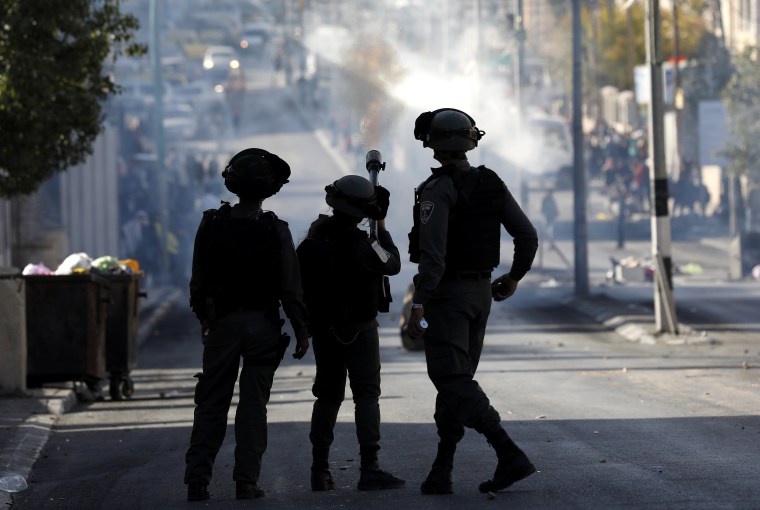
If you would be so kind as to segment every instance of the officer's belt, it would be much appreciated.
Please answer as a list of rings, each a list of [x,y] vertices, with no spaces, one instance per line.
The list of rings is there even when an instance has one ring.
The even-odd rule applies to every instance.
[[[442,277],[443,280],[474,280],[489,279],[490,281],[491,275],[491,271],[487,271],[445,271]]]

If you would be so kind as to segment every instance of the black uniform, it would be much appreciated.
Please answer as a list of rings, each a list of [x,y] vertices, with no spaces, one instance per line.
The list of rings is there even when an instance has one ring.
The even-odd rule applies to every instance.
[[[383,275],[394,275],[400,271],[400,259],[398,250],[388,232],[384,230],[377,232],[382,253],[375,252],[366,233],[353,225],[337,222],[335,218],[322,215],[311,226],[308,237],[300,244],[297,251],[301,267],[305,300],[308,308],[310,319],[309,323],[317,368],[313,391],[316,400],[313,411],[310,436],[313,447],[327,449],[331,445],[338,412],[345,395],[346,376],[348,375],[355,405],[355,418],[358,438],[363,459],[368,452],[370,457],[377,451],[380,438],[380,413],[379,409],[380,375],[379,342],[376,319]]]
[[[492,300],[491,273],[499,264],[500,231],[502,225],[514,240],[514,257],[509,275],[518,282],[530,268],[538,246],[537,232],[498,175],[484,167],[474,168],[464,159],[455,163],[433,170],[433,176],[422,184],[414,220],[418,236],[419,254],[415,249],[416,238],[410,234],[412,260],[419,256],[418,274],[414,277],[415,287],[413,302],[424,305],[425,318],[429,324],[425,337],[425,350],[429,377],[438,391],[434,417],[442,443],[455,444],[464,436],[464,426],[473,428],[487,437],[501,427],[499,415],[474,377],[479,361]]]
[[[227,426],[227,417],[242,356],[244,366],[240,372],[239,397],[235,420],[235,434],[236,438],[234,480],[255,484],[258,480],[267,440],[266,410],[275,371],[287,346],[287,337],[280,334],[283,321],[278,313],[281,304],[298,338],[307,338],[306,309],[303,302],[298,262],[288,225],[271,213],[257,209],[249,213],[236,206],[223,205],[219,210],[205,211],[195,238],[190,288],[191,306],[207,332],[204,342],[203,369],[196,386],[194,421],[189,448],[186,454],[185,483],[208,483],[211,478],[214,460],[222,444]]]

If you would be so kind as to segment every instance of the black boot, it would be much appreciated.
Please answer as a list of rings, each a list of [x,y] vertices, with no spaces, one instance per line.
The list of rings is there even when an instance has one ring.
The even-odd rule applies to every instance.
[[[311,469],[311,483],[312,491],[330,491],[335,490],[335,482],[332,474],[329,468],[329,448],[317,447],[313,447],[313,461]]]
[[[534,473],[536,469],[527,456],[511,439],[503,428],[499,426],[497,430],[485,434],[488,441],[497,453],[498,463],[492,479],[480,484],[479,489],[482,493],[498,491],[504,489]]]
[[[379,468],[377,454],[379,446],[360,447],[361,463],[361,473],[357,488],[362,491],[371,490],[396,489],[404,487],[405,481]]]
[[[439,442],[438,446],[437,455],[433,463],[431,470],[426,479],[421,486],[421,492],[428,495],[439,494],[449,494],[453,493],[453,484],[452,480],[453,460],[456,447],[456,443],[449,443]]]
[[[188,484],[187,501],[204,501],[209,500],[210,496],[208,488],[208,484],[199,482],[192,482]]]
[[[236,483],[236,499],[252,499],[257,498],[264,497],[265,493],[257,484],[248,482],[238,481]]]

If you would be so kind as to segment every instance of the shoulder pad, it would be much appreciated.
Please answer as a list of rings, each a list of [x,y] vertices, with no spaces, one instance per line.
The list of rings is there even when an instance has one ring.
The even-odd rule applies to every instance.
[[[501,180],[500,176],[494,171],[491,169],[483,165],[477,167],[477,171],[478,169],[483,175],[491,178],[495,178]]]
[[[424,186],[425,189],[433,189],[441,182],[446,178],[447,178],[453,181],[454,180],[453,176],[449,173],[444,173],[437,175],[433,176]]]
[[[285,226],[289,226],[287,222],[281,219],[272,211],[262,211],[260,218],[268,221],[272,221],[274,223],[278,223]]]
[[[223,201],[221,206],[217,209],[210,209],[203,211],[203,215],[206,216],[216,217],[223,216],[228,216],[231,212],[232,208],[229,202],[225,202]]]

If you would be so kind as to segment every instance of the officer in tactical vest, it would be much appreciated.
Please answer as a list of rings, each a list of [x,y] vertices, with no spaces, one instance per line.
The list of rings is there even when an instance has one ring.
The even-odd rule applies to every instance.
[[[480,432],[496,451],[498,462],[493,478],[480,484],[480,492],[499,491],[535,472],[535,468],[524,452],[515,444],[501,425],[501,418],[474,377],[479,361],[492,300],[501,301],[513,295],[519,281],[530,269],[538,247],[537,232],[497,174],[484,166],[474,168],[468,162],[466,152],[475,148],[485,133],[477,128],[471,116],[459,110],[446,108],[421,114],[416,120],[414,136],[434,151],[433,157],[441,164],[415,191],[414,224],[409,236],[410,259],[418,264],[408,330],[410,336],[419,338],[423,334],[428,373],[437,391],[434,417],[439,437],[438,451],[429,474],[420,487],[423,494],[452,494],[452,473],[455,448],[464,435],[464,426]],[[492,271],[499,265],[501,225],[514,240],[514,257],[510,271],[491,282]]]
[[[359,490],[403,488],[405,481],[379,469],[378,455],[380,436],[380,360],[377,316],[384,275],[394,275],[400,271],[400,255],[384,222],[389,203],[389,194],[385,188],[373,185],[364,177],[350,175],[341,178],[326,187],[326,201],[333,209],[333,215],[320,215],[311,225],[307,236],[300,244],[297,251],[301,267],[305,300],[308,310],[317,370],[313,390],[316,400],[313,407],[310,435],[313,457],[311,484],[314,491],[335,490],[335,482],[329,467],[328,457],[338,413],[345,396],[346,379],[348,375],[355,405],[355,421],[361,460]],[[371,239],[357,225],[364,217],[377,221],[377,240]]]
[[[233,206],[226,202],[218,209],[204,211],[195,239],[190,286],[190,305],[202,325],[204,348],[202,370],[196,377],[194,422],[186,459],[185,482],[188,486],[188,501],[200,501],[209,499],[208,487],[215,458],[223,442],[227,426],[227,416],[233,395],[241,357],[243,361],[239,384],[239,399],[235,419],[236,448],[233,475],[238,500],[260,497],[265,493],[257,486],[267,437],[267,406],[275,372],[291,339],[280,331],[284,322],[279,313],[280,304],[290,320],[297,342],[293,357],[300,360],[308,350],[307,312],[303,300],[299,267],[294,245],[287,223],[278,219],[274,213],[261,210],[262,201],[278,192],[290,175],[289,165],[277,156],[262,149],[252,148],[236,154],[222,173],[227,190],[239,196],[239,202]]]

